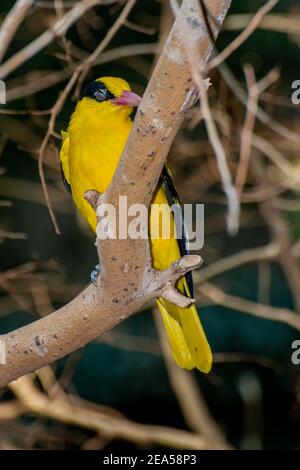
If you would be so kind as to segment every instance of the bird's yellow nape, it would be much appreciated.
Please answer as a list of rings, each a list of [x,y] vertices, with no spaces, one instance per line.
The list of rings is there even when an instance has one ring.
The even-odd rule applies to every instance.
[[[105,85],[109,92],[110,92],[117,98],[121,96],[124,91],[131,91],[130,84],[129,86],[128,82],[123,79],[116,77],[101,77],[95,80],[97,82],[101,82]]]

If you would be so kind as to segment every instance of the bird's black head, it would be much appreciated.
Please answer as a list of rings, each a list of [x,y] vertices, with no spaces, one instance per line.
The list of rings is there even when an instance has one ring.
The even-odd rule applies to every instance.
[[[99,102],[110,100],[115,98],[115,97],[108,89],[104,83],[98,80],[99,81],[94,81],[92,82],[86,87],[84,92],[82,98],[87,97],[95,100]]]

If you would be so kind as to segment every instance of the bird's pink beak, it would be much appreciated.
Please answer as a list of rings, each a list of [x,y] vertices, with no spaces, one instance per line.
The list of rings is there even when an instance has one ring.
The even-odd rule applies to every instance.
[[[111,99],[110,101],[115,104],[117,105],[132,106],[139,106],[139,105],[141,101],[141,97],[133,92],[131,91],[123,91],[121,95],[119,97]]]

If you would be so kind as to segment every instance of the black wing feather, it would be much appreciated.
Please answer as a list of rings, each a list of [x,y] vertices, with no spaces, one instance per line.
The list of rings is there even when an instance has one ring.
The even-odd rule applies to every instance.
[[[168,203],[171,207],[174,204],[181,204],[180,201],[179,196],[175,187],[170,173],[167,167],[165,165],[162,174],[162,181],[163,187],[165,191]],[[188,241],[186,228],[185,228],[183,219],[181,216],[181,221],[182,227],[177,227],[182,229],[177,232],[182,233],[182,237],[177,240],[178,241],[179,249],[181,256],[189,255]],[[193,297],[194,293],[192,277],[191,272],[188,272],[185,276],[190,291],[190,295]]]
[[[63,180],[63,183],[66,189],[69,193],[72,193],[71,187],[66,178],[65,177],[63,169],[62,164],[60,164],[62,180]]]

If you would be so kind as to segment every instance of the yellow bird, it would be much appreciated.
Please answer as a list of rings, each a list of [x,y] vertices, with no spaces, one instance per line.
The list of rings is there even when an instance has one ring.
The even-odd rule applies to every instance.
[[[84,198],[85,191],[93,189],[102,194],[106,191],[111,181],[128,138],[132,125],[131,115],[134,106],[138,106],[141,100],[139,96],[132,92],[128,83],[122,79],[113,77],[102,77],[88,85],[82,98],[77,104],[69,125],[67,132],[62,132],[63,141],[60,156],[63,179],[66,187],[72,194],[75,204],[95,233],[96,227],[96,213]],[[212,354],[194,304],[186,308],[181,308],[163,299],[157,301],[167,332],[171,349],[176,362],[180,367],[188,369],[196,368],[206,373],[210,371],[212,363]],[[157,238],[151,241],[151,253],[154,267],[159,270],[163,270],[169,267],[171,263],[186,253],[185,246],[173,237],[167,239]],[[169,170],[165,168],[152,202],[154,204],[170,204],[179,201]],[[192,293],[192,277],[188,275],[179,280],[177,287],[181,292],[190,297]]]

